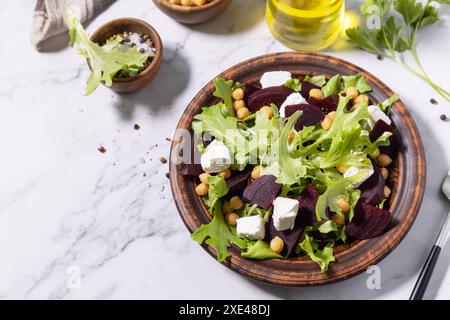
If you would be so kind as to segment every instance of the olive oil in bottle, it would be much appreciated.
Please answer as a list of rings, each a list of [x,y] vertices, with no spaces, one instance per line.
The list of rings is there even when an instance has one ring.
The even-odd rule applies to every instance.
[[[269,28],[274,36],[285,45],[293,49],[298,50],[314,51],[322,49],[332,44],[338,37],[342,31],[344,19],[345,5],[345,0],[267,0],[266,17]]]

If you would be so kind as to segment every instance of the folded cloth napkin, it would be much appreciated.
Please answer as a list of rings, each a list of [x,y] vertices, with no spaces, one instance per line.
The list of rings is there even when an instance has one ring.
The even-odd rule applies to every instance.
[[[34,12],[33,17],[31,39],[33,45],[39,50],[41,49],[43,42],[51,37],[61,33],[67,31],[63,18],[65,10],[70,6],[77,6],[80,10],[80,20],[82,23],[92,18],[98,14],[110,3],[115,0],[38,0]]]

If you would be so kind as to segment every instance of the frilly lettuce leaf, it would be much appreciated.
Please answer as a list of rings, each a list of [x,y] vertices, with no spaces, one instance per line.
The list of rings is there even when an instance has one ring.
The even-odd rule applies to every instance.
[[[105,48],[91,41],[79,20],[76,13],[73,9],[69,9],[65,12],[64,19],[69,30],[70,38],[70,47],[75,45],[79,54],[86,57],[89,61],[92,71],[87,80],[86,95],[90,95],[98,86],[102,80],[107,87],[111,86],[113,77],[120,71],[129,69],[138,70],[145,65],[144,64],[148,57],[147,53],[140,53],[135,48],[125,51],[119,51],[117,45],[113,46],[109,43]]]
[[[344,90],[345,90],[349,87],[356,87],[360,93],[363,93],[371,91],[372,89],[368,83],[367,82],[363,74],[355,74],[357,75],[343,76],[342,77],[344,84]]]
[[[279,258],[283,258],[281,255],[276,253],[271,250],[267,243],[261,240],[259,240],[253,244],[248,246],[247,251],[241,253],[241,256],[246,258],[262,260],[263,259]]]
[[[213,214],[213,219],[209,224],[205,224],[199,227],[192,235],[192,239],[200,244],[204,242],[214,248],[217,254],[217,260],[222,261],[226,259],[230,254],[227,249],[233,244],[237,245],[239,248],[243,249],[247,247],[247,241],[237,236],[236,232],[234,227],[229,227],[224,218],[224,215],[222,209],[222,200],[217,200],[211,210]]]
[[[321,250],[317,241],[313,237],[308,234],[311,229],[309,226],[305,231],[299,244],[296,250],[297,253],[304,252],[315,262],[320,266],[322,272],[328,271],[329,264],[335,261],[335,258],[333,254],[333,250],[334,242],[330,242],[324,247]]]
[[[217,201],[228,193],[228,189],[227,184],[224,178],[219,176],[209,176],[208,179],[208,205],[211,212],[211,208],[214,207]]]
[[[194,120],[192,127],[195,134],[200,135],[205,132],[216,138],[224,143],[234,155],[234,164],[239,169],[243,169],[248,162],[248,142],[246,138],[243,134],[243,131],[238,128],[238,118],[224,115],[222,111],[223,107],[223,103],[219,103],[209,107],[204,107],[201,113],[194,116]]]

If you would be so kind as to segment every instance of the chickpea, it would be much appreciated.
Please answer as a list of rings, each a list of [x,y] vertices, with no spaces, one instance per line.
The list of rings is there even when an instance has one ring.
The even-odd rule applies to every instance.
[[[270,245],[271,250],[275,253],[281,253],[284,247],[284,242],[280,237],[276,236],[271,240]]]
[[[309,91],[310,98],[311,97],[315,99],[320,100],[324,99],[324,95],[322,91],[320,89],[314,88]]]
[[[241,208],[242,208],[243,204],[242,200],[237,196],[235,196],[231,198],[229,202],[231,210],[232,209],[237,210]]]
[[[226,169],[224,170],[219,172],[217,175],[225,179],[226,179],[230,178],[231,174],[231,170],[230,169]]]
[[[250,114],[250,112],[248,108],[244,107],[237,110],[237,116],[239,119],[243,119],[247,118]]]
[[[226,216],[226,220],[229,225],[236,225],[237,221],[237,219],[241,218],[237,214],[232,212],[233,213],[228,213]]]
[[[269,106],[263,106],[259,111],[266,113],[269,119],[271,119],[273,116],[273,112],[271,107]]]
[[[343,165],[340,165],[336,167],[337,171],[341,173],[342,174],[344,174],[348,169],[348,167]]]
[[[328,116],[324,116],[326,117],[321,121],[321,125],[322,129],[325,129],[323,130],[327,131],[331,128],[332,124],[332,120]]]
[[[222,208],[224,213],[226,214],[228,213],[232,213],[233,211],[230,206],[230,205],[229,201],[224,201],[223,204]]]
[[[255,166],[252,171],[251,174],[252,179],[256,179],[261,176],[262,171],[262,167],[260,166]]]
[[[194,0],[195,5],[200,6],[204,5],[206,2],[206,0]]]
[[[211,174],[205,172],[199,175],[199,177],[200,181],[205,184],[207,185],[209,184],[208,182],[208,178],[210,175]]]
[[[355,99],[359,94],[358,89],[355,87],[348,87],[346,90],[346,96],[352,98],[350,99]]]
[[[388,186],[385,186],[384,189],[384,193],[383,193],[385,198],[388,198],[391,194],[392,191],[391,190]]]
[[[350,111],[353,111],[360,107],[360,103],[354,103],[352,107],[351,106]]]
[[[380,168],[380,171],[385,181],[386,179],[387,181],[388,175],[389,177],[389,173],[388,169],[384,168]]]
[[[237,88],[239,89],[235,89],[232,93],[232,96],[234,100],[243,100],[244,98],[244,90],[241,88]]]
[[[192,4],[191,0],[182,0],[180,1],[182,6],[190,6]]]
[[[204,196],[208,194],[208,185],[207,185],[204,183],[200,183],[195,189],[196,194],[200,196]]]
[[[336,198],[336,203],[340,210],[345,213],[346,211],[347,213],[350,209],[350,206],[346,197],[344,196],[340,196]]]
[[[246,106],[245,101],[243,100],[236,100],[235,102],[234,100],[233,106],[235,111],[237,111],[242,108],[245,108]]]
[[[381,154],[376,158],[376,162],[377,162],[379,166],[383,167],[387,167],[388,166],[391,164],[393,160],[386,154]]]
[[[369,158],[375,159],[380,155],[380,151],[379,148],[376,148],[376,149],[373,153],[369,155],[371,157]]]
[[[331,111],[333,112],[330,112],[326,115],[333,121],[334,121],[336,116],[336,111]]]
[[[170,3],[175,4],[181,4],[181,0],[169,0]]]
[[[297,134],[297,133],[294,129],[292,130],[291,131],[288,136],[288,143],[292,143],[292,142],[296,136]]]
[[[369,99],[367,95],[361,94],[356,97],[354,101],[355,101],[355,103],[361,104],[365,103],[363,104],[367,104],[369,103]]]
[[[337,224],[340,225],[345,224],[345,216],[343,214],[337,213],[332,216],[332,220]]]

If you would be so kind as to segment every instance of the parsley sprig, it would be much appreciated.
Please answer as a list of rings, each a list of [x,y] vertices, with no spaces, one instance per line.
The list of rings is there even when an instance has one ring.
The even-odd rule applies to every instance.
[[[446,90],[431,80],[424,68],[417,51],[417,34],[419,30],[438,21],[439,19],[439,14],[435,6],[436,3],[446,4],[450,4],[450,0],[427,0],[424,4],[415,0],[366,0],[360,7],[361,12],[371,28],[353,27],[346,30],[346,33],[350,40],[362,49],[393,60],[401,65],[409,71],[426,82],[441,96],[450,103],[450,92]],[[413,58],[417,66],[413,67],[402,60],[399,53],[407,50],[411,52]],[[376,20],[380,23],[377,26]],[[390,9],[394,8],[396,12]]]

